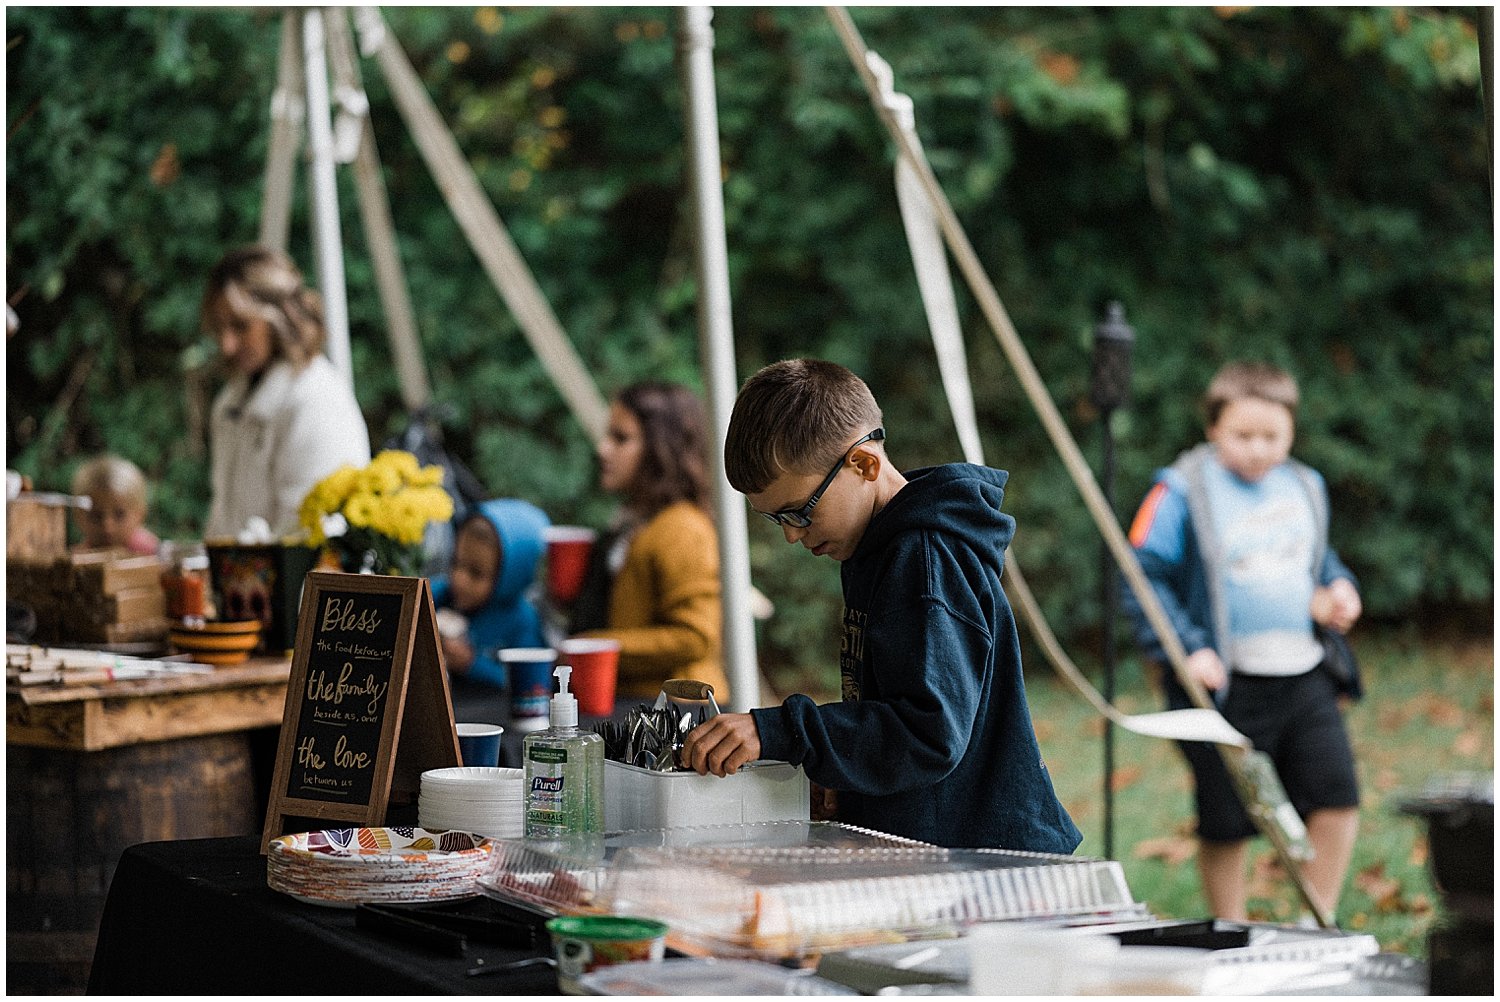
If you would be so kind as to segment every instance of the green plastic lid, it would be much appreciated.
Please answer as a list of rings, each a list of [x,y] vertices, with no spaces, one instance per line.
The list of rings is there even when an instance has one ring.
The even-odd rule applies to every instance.
[[[668,932],[668,924],[650,919],[626,916],[605,915],[601,916],[561,916],[548,921],[545,926],[552,935],[589,940],[632,940],[651,939],[663,936]]]

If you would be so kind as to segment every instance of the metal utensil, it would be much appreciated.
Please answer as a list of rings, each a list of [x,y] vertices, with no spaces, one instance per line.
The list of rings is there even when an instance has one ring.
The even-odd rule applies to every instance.
[[[472,977],[491,975],[507,973],[535,966],[541,966],[556,967],[556,960],[551,957],[534,957],[521,960],[490,966],[478,966],[468,969],[467,976]]]

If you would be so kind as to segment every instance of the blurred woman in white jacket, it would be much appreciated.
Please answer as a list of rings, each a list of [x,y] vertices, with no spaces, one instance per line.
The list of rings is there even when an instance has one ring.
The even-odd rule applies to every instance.
[[[322,352],[325,339],[322,304],[318,293],[305,285],[302,274],[287,255],[264,247],[250,246],[230,251],[210,271],[201,309],[204,330],[214,337],[231,377],[215,399],[211,410],[212,500],[204,535],[208,539],[239,535],[255,517],[266,520],[275,538],[297,533],[299,505],[313,485],[342,465],[365,466],[371,459],[368,431],[351,387]]]

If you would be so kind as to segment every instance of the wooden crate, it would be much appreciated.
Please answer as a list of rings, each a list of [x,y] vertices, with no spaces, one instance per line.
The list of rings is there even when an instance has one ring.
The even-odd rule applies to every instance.
[[[66,555],[67,506],[58,502],[59,495],[34,495],[23,493],[16,498],[7,502],[7,533],[6,538],[7,558],[35,561],[49,561]]]
[[[36,618],[35,642],[46,644],[75,642],[122,643],[164,639],[169,629],[161,580],[162,562],[153,556],[134,556],[121,549],[81,549],[47,561],[7,559],[7,595],[31,608]]]

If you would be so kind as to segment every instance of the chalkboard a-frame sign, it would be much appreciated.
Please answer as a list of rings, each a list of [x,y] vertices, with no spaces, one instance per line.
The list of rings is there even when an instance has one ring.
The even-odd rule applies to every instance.
[[[427,579],[314,571],[306,577],[279,745],[261,846],[263,853],[290,817],[366,827],[382,825],[393,790],[415,796],[424,770],[459,765],[460,759],[447,679],[442,663],[431,593]]]

